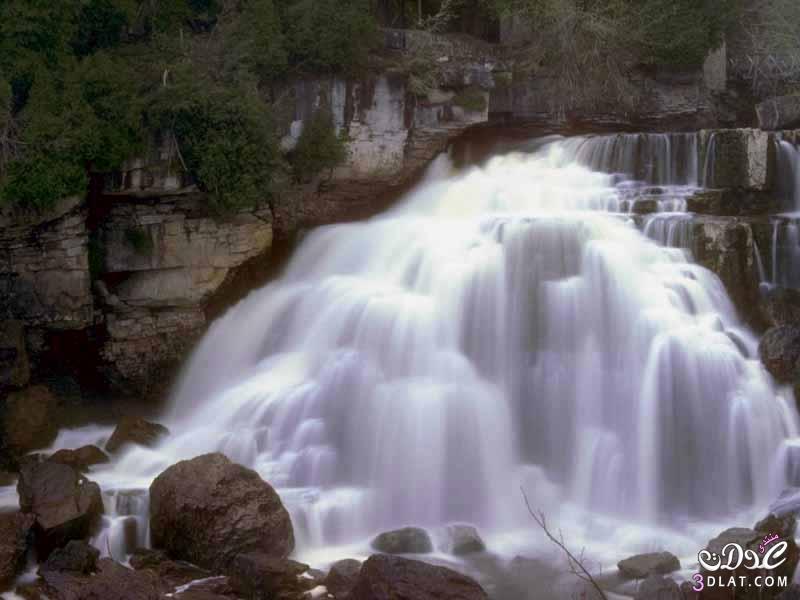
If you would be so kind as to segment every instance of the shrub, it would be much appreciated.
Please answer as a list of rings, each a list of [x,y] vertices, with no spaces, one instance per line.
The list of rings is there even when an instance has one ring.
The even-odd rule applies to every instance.
[[[125,230],[125,238],[128,244],[140,255],[147,255],[153,250],[153,243],[152,239],[146,230],[140,228],[132,227]]]
[[[302,70],[328,72],[353,72],[365,66],[369,53],[377,43],[378,33],[376,23],[371,14],[369,0],[299,0],[288,9],[287,28],[288,44],[291,62]]]
[[[290,157],[295,177],[299,181],[309,181],[315,176],[326,169],[331,169],[343,161],[346,156],[346,144],[344,139],[336,134],[332,116],[328,110],[317,110],[304,126],[297,144]]]
[[[242,89],[219,86],[187,76],[181,83],[160,89],[149,112],[154,129],[174,132],[184,165],[201,188],[208,193],[214,206],[222,211],[255,205],[269,196],[274,170],[278,166],[279,152],[267,105],[253,93]]]
[[[480,89],[469,87],[459,92],[453,99],[454,104],[470,111],[479,112],[484,111],[487,107],[487,102],[484,94]]]

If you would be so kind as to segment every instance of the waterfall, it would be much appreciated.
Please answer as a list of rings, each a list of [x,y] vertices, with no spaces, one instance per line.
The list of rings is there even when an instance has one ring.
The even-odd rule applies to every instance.
[[[116,530],[138,526],[139,543],[147,538],[146,524],[120,520],[125,509],[146,517],[147,499],[134,494],[175,461],[216,450],[255,470],[276,487],[293,516],[300,552],[362,542],[380,530],[405,525],[435,527],[458,520],[476,524],[487,537],[530,528],[520,491],[523,485],[536,506],[548,507],[551,517],[592,524],[608,518],[619,527],[642,526],[651,545],[669,530],[687,532],[693,524],[766,507],[786,485],[786,446],[798,433],[796,409],[757,362],[757,339],[740,323],[718,277],[686,259],[686,218],[649,219],[642,234],[622,212],[636,172],[648,165],[644,185],[692,186],[698,175],[680,155],[698,149],[691,136],[626,136],[552,140],[535,151],[494,157],[483,166],[452,173],[447,156],[440,157],[424,181],[394,209],[367,222],[321,227],[305,237],[282,277],[250,295],[214,323],[187,364],[164,419],[173,434],[157,448],[131,448],[115,464],[92,473],[114,506],[102,543],[120,553]],[[585,542],[592,549],[608,543],[609,530],[601,529]]]
[[[800,148],[786,140],[778,140],[777,157],[777,184],[778,190],[784,205],[788,207],[791,212],[800,212]]]

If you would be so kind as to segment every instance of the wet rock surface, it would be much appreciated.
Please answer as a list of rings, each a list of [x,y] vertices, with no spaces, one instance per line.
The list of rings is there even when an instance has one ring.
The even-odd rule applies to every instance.
[[[253,471],[232,462],[223,455],[215,453],[180,462],[170,467],[155,479],[150,488],[150,521],[153,546],[165,550],[173,558],[182,559],[217,572],[226,572],[237,556],[250,553],[259,553],[278,558],[286,558],[294,548],[294,533],[289,515],[276,492]]]
[[[433,545],[430,536],[424,529],[415,527],[408,527],[385,532],[380,534],[373,539],[371,544],[374,549],[390,554],[407,554],[428,553],[433,551]]]
[[[256,600],[302,600],[306,592],[316,585],[313,579],[300,577],[310,569],[307,565],[283,558],[271,556],[261,553],[249,553],[237,556],[229,568],[233,588],[244,597]]]
[[[50,456],[47,460],[58,463],[64,464],[72,467],[80,471],[86,471],[90,466],[107,463],[110,459],[104,452],[94,445],[87,445],[76,449],[63,449],[56,452]]]
[[[332,593],[336,598],[344,598],[354,587],[358,579],[362,564],[360,561],[353,559],[343,559],[333,564],[330,569],[323,583],[331,594]]]
[[[764,130],[772,130],[789,129],[800,126],[800,95],[796,94],[788,95],[771,98],[756,105],[756,111],[759,127]]]
[[[150,422],[140,418],[127,416],[122,419],[113,432],[111,437],[106,444],[106,451],[113,453],[120,449],[124,444],[135,444],[147,447],[155,446],[161,439],[169,434],[169,430],[162,425]]]
[[[45,558],[53,550],[72,540],[87,538],[103,511],[103,504],[99,486],[85,478],[76,470],[66,465],[47,461],[43,462],[28,461],[21,467],[19,480],[17,486],[21,512],[33,515],[35,519],[34,527],[36,546],[40,557]]]
[[[782,383],[789,383],[800,382],[800,326],[792,325],[781,325],[770,329],[762,337],[759,346],[759,355],[765,367],[776,380]]]
[[[654,575],[663,575],[680,569],[680,562],[676,556],[668,552],[660,552],[656,553],[647,553],[633,556],[619,562],[617,566],[622,576],[631,579],[644,579]]]
[[[446,540],[444,550],[454,555],[459,556],[471,554],[485,551],[486,547],[478,531],[474,526],[463,524],[454,524],[446,527],[445,532]]]
[[[347,600],[488,600],[488,596],[477,582],[450,569],[391,555],[372,555],[363,565],[357,582]]]
[[[33,516],[15,512],[0,513],[0,589],[11,583],[16,575],[24,565],[26,553],[30,539],[30,531],[35,520]]]
[[[30,376],[30,370],[26,346],[24,322],[17,320],[0,320],[0,390],[7,388],[18,388],[27,384]]]

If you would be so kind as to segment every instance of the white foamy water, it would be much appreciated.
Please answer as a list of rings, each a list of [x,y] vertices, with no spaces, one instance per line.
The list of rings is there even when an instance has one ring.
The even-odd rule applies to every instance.
[[[476,524],[493,550],[511,554],[542,542],[523,506],[520,486],[576,544],[607,565],[635,551],[666,549],[690,557],[723,526],[751,524],[788,483],[786,448],[799,433],[791,397],[775,387],[756,359],[756,338],[742,326],[717,276],[689,262],[683,250],[661,246],[638,231],[626,214],[629,185],[614,164],[587,166],[586,143],[554,141],[532,154],[512,154],[491,159],[485,166],[453,175],[446,157],[438,158],[427,179],[394,210],[363,223],[322,227],[304,239],[282,278],[251,294],[214,323],[187,364],[163,421],[173,433],[158,449],[132,448],[112,466],[91,473],[107,493],[108,527],[94,543],[117,558],[147,539],[147,498],[141,493],[156,475],[179,460],[216,450],[255,470],[276,487],[293,515],[300,557],[322,560],[367,552],[364,541],[380,530],[402,525],[438,526],[458,521]],[[651,183],[690,185],[698,173],[672,161],[657,170],[673,173]],[[108,432],[91,430],[95,440]]]

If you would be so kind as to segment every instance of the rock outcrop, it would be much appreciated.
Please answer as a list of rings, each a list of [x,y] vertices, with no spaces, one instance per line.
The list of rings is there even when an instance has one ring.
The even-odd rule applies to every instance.
[[[486,549],[483,540],[475,527],[467,524],[454,524],[446,527],[444,532],[446,540],[443,549],[452,554],[458,556],[482,552]]]
[[[345,598],[353,588],[357,582],[362,564],[360,561],[353,559],[343,559],[333,564],[330,569],[324,581],[324,584],[328,591],[333,594],[335,598]]]
[[[283,559],[294,549],[294,535],[291,520],[277,493],[253,471],[232,462],[223,455],[216,453],[201,456],[175,464],[159,475],[150,486],[150,522],[153,547],[165,549],[171,557],[185,560],[218,572],[230,569],[236,557],[243,554],[256,553]]]
[[[488,596],[478,583],[470,578],[449,569],[391,555],[372,555],[363,565],[357,581],[347,600],[487,600]]]
[[[701,144],[705,149],[706,179],[703,183],[706,188],[729,188],[758,191],[772,190],[775,164],[774,145],[771,134],[757,129],[718,129],[700,131]]]
[[[760,103],[756,107],[756,111],[759,127],[764,130],[775,130],[788,129],[800,127],[800,94],[793,94],[771,98]]]

